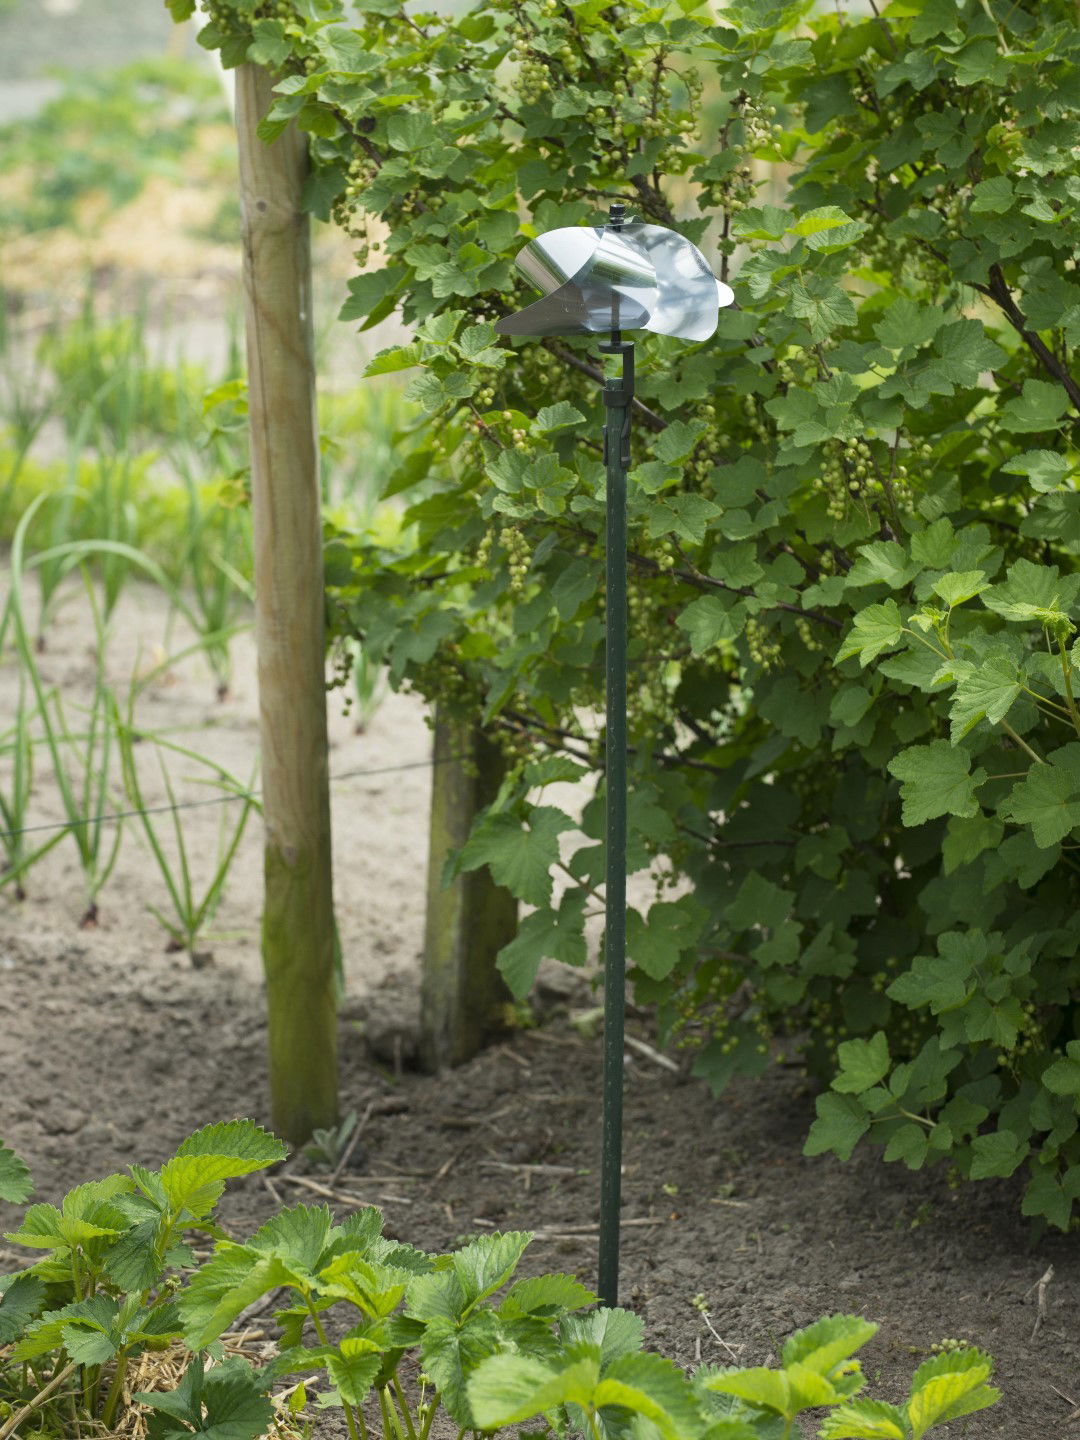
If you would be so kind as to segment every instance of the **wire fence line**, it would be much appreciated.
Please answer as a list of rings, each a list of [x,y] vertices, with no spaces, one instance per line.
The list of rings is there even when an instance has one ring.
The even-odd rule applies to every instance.
[[[224,794],[199,800],[169,803],[138,809],[105,813],[62,822],[46,822],[14,829],[0,829],[0,837],[8,839],[34,833],[59,832],[100,824],[118,823],[126,819],[149,815],[173,813],[242,801],[258,800],[262,793],[261,789],[244,790],[236,789]],[[463,761],[471,757],[467,755],[453,755],[368,769],[349,770],[329,776],[329,783],[333,785],[349,779],[381,776],[416,769],[433,768],[438,765]]]

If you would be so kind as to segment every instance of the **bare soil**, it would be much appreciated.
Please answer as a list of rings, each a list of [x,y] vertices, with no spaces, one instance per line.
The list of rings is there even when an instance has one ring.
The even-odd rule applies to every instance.
[[[832,1310],[859,1311],[882,1324],[864,1356],[873,1394],[895,1400],[932,1343],[951,1336],[984,1345],[996,1358],[1003,1399],[999,1407],[948,1428],[951,1439],[1067,1440],[1080,1399],[1080,1271],[1076,1237],[1049,1235],[1032,1244],[1015,1183],[994,1182],[952,1191],[941,1172],[914,1175],[861,1153],[849,1164],[801,1155],[814,1097],[795,1071],[779,1068],[714,1100],[700,1084],[633,1051],[627,1061],[623,1301],[645,1316],[649,1342],[679,1362],[765,1364],[791,1331]],[[528,1259],[533,1270],[563,1269],[595,1283],[600,1074],[599,1039],[569,1022],[592,1002],[582,977],[550,969],[538,1002],[540,1023],[440,1079],[394,1069],[395,1056],[407,1059],[416,1028],[428,795],[428,735],[418,706],[395,696],[359,737],[332,702],[333,772],[344,777],[334,787],[336,890],[344,944],[347,999],[341,1019],[342,1109],[367,1116],[360,1146],[328,1198],[337,1211],[368,1202],[382,1206],[390,1232],[429,1249],[448,1247],[481,1228],[526,1228],[538,1233]],[[261,841],[254,823],[217,921],[213,964],[196,971],[183,956],[164,954],[162,933],[144,905],[161,902],[160,882],[135,828],[126,835],[96,930],[76,927],[84,904],[74,849],[67,840],[30,876],[30,898],[17,905],[0,890],[0,1134],[32,1165],[41,1199],[55,1200],[71,1185],[130,1163],[158,1164],[194,1127],[241,1114],[268,1123],[257,929]],[[190,726],[186,741],[247,776],[256,750],[256,705],[249,644],[239,644],[233,694],[219,705],[205,667],[185,661],[153,688],[141,712],[145,725]],[[315,1200],[325,1179],[301,1155],[270,1177],[240,1181],[225,1198],[224,1221],[242,1237],[283,1200]],[[73,594],[51,628],[42,666],[73,702],[87,695],[92,671],[86,618]],[[109,661],[117,683],[164,638],[165,617],[147,591],[126,598]],[[220,817],[210,806],[184,815],[193,853],[213,851]],[[35,821],[56,820],[60,811],[42,758]],[[0,712],[11,714],[17,695],[12,665],[0,666]],[[15,1269],[28,1258],[0,1242],[0,1269]],[[704,1295],[719,1342],[690,1302]],[[1037,1283],[1052,1265],[1038,1330]],[[12,1229],[17,1211],[0,1205],[0,1229]],[[647,1040],[647,1018],[636,1016],[630,1031]],[[337,1434],[329,1417],[317,1434]]]

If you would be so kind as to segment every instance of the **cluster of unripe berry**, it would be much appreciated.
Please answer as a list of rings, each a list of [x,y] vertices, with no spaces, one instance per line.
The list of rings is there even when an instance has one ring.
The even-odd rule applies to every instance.
[[[519,596],[523,591],[531,563],[531,550],[528,540],[518,527],[503,524],[496,535],[494,528],[489,528],[483,536],[477,549],[476,562],[483,570],[490,567],[493,551],[497,544],[505,556],[505,567],[510,579],[509,591],[512,596]]]
[[[781,656],[781,647],[779,643],[771,639],[769,629],[757,618],[751,617],[746,623],[744,632],[750,661],[760,666],[766,674],[771,671]]]
[[[359,264],[366,264],[371,250],[379,248],[378,243],[371,245],[368,217],[360,209],[360,196],[376,177],[378,168],[375,161],[365,156],[355,156],[349,163],[346,182],[343,193],[335,202],[332,209],[333,222],[359,244],[354,254]]]

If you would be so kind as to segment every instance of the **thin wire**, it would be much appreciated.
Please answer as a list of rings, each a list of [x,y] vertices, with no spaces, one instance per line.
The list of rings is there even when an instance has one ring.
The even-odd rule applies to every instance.
[[[258,798],[262,795],[261,788],[249,791],[238,791],[197,801],[181,802],[119,812],[109,812],[86,818],[57,823],[43,823],[12,830],[0,830],[0,838],[9,839],[33,833],[66,831],[91,825],[114,823],[127,819],[150,815],[170,813]],[[444,757],[364,770],[353,770],[330,776],[329,783],[334,784],[353,778],[371,777],[462,761],[470,757],[462,755]]]

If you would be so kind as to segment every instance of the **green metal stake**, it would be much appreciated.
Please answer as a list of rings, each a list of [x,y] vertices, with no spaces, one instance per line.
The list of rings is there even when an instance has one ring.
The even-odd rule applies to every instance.
[[[602,352],[620,357],[622,375],[605,381],[606,541],[606,799],[605,978],[602,1139],[598,1289],[602,1304],[611,1308],[618,1304],[620,1233],[625,992],[627,749],[627,566],[626,477],[630,459],[631,408],[634,390],[634,344],[623,340],[617,326],[617,311],[613,311],[611,341],[600,346]],[[612,206],[613,227],[621,220],[622,206]]]
[[[541,336],[611,333],[600,350],[621,360],[621,376],[605,380],[605,457],[607,476],[606,562],[606,828],[605,1019],[598,1291],[604,1306],[617,1305],[619,1268],[625,978],[627,782],[626,778],[627,608],[626,492],[634,382],[634,346],[622,340],[623,330],[643,329],[701,343],[715,332],[719,306],[734,303],[733,291],[717,279],[701,251],[671,229],[639,221],[627,222],[623,203],[615,202],[606,226],[561,227],[535,236],[516,257],[519,270],[543,294],[541,299],[496,322],[498,334]]]

